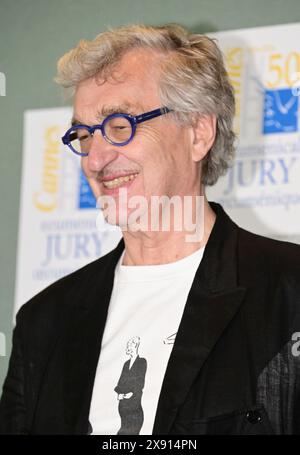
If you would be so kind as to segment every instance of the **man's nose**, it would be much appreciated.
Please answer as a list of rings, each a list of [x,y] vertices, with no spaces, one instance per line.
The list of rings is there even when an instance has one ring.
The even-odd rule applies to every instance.
[[[87,159],[87,165],[89,170],[97,172],[101,171],[108,163],[116,158],[118,154],[117,147],[111,144],[105,140],[100,130],[96,130],[93,136],[91,145]]]

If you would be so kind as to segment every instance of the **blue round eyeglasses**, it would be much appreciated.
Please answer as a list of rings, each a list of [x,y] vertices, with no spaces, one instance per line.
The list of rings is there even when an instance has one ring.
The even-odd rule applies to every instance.
[[[106,116],[102,123],[97,125],[89,126],[82,124],[76,124],[66,131],[65,135],[62,138],[62,143],[66,145],[76,154],[82,156],[87,156],[91,147],[93,135],[96,130],[100,130],[105,140],[116,146],[125,146],[133,139],[138,124],[171,112],[171,109],[166,107],[163,107],[135,116],[123,113],[116,113]]]

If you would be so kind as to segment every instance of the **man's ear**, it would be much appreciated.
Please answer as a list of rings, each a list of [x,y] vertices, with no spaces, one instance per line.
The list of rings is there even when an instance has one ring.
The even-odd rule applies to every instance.
[[[208,115],[199,115],[195,120],[192,129],[193,138],[192,149],[192,157],[193,161],[197,162],[202,160],[206,155],[211,148],[215,140],[216,134],[216,116]]]

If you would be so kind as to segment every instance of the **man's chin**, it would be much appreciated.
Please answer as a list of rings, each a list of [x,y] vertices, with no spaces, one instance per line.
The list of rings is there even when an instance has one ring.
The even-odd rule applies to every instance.
[[[102,212],[106,222],[111,226],[119,227],[120,229],[125,230],[133,231],[146,230],[148,229],[148,218],[147,214],[137,214],[131,209],[127,209],[120,210],[103,210]]]
[[[126,214],[118,214],[112,213],[114,214],[108,213],[104,213],[104,218],[108,228],[119,228],[122,230],[130,230],[130,228],[128,224],[128,215]]]

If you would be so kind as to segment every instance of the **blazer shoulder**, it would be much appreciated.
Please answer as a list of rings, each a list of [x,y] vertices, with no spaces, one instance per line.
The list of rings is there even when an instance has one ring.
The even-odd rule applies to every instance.
[[[106,269],[107,265],[116,253],[118,247],[103,256],[58,280],[51,284],[34,296],[28,301],[22,305],[18,312],[16,318],[17,322],[25,323],[28,319],[32,325],[37,318],[40,324],[41,319],[45,319],[45,323],[65,312],[71,311],[73,306],[78,300],[78,296],[83,295],[88,290],[90,285],[95,279],[99,279],[101,275]]]
[[[260,235],[251,232],[239,227],[239,243],[240,257],[245,258],[245,261],[260,268],[262,271],[264,267],[276,274],[295,276],[300,280],[300,245],[291,242],[273,239]]]

